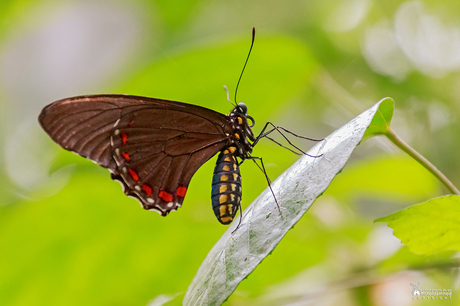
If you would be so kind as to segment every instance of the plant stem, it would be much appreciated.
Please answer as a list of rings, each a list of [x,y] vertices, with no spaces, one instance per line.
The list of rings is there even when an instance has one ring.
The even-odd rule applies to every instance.
[[[388,126],[388,131],[384,134],[397,146],[408,154],[426,168],[430,172],[439,180],[443,183],[446,188],[453,194],[460,195],[460,191],[456,188],[450,180],[432,164],[424,157],[396,135]]]

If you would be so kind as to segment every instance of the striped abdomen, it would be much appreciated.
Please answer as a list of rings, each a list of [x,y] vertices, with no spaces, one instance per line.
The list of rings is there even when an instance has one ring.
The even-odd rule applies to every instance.
[[[223,224],[230,224],[237,212],[241,202],[242,192],[241,178],[238,163],[233,153],[236,151],[236,147],[230,147],[220,152],[218,157],[214,172],[212,184],[212,204],[214,212],[218,220]]]

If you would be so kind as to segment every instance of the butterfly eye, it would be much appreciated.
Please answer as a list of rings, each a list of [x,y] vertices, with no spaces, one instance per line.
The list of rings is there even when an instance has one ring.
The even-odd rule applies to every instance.
[[[245,103],[240,102],[239,104],[238,102],[238,108],[241,113],[245,115],[247,114],[247,107]]]

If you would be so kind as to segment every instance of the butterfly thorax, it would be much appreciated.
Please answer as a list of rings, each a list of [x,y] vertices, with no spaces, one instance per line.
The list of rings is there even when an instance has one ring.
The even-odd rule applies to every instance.
[[[248,158],[251,152],[252,152],[253,146],[251,142],[254,142],[255,138],[251,128],[254,124],[254,119],[247,114],[247,106],[243,103],[239,103],[232,111],[228,116],[230,122],[232,126],[232,135],[230,135],[231,140],[229,146],[234,146],[238,149],[233,153],[237,156],[243,159]],[[248,120],[249,118],[252,122],[252,125],[249,125]]]

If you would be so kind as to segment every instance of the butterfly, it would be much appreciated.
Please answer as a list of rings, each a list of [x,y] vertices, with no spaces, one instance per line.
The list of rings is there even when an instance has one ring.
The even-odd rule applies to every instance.
[[[95,162],[101,166],[109,169],[112,179],[120,182],[126,195],[136,198],[144,209],[153,210],[165,216],[171,211],[181,207],[193,174],[208,160],[219,152],[212,183],[212,205],[217,218],[223,224],[231,223],[240,205],[242,194],[241,179],[237,157],[243,160],[250,157],[255,139],[252,129],[255,120],[247,114],[247,106],[243,103],[237,104],[228,116],[200,106],[167,100],[128,95],[89,95],[68,98],[57,101],[45,107],[39,115],[39,121],[42,127],[53,140],[65,149],[74,152]],[[248,124],[248,119],[252,121],[252,125]]]

